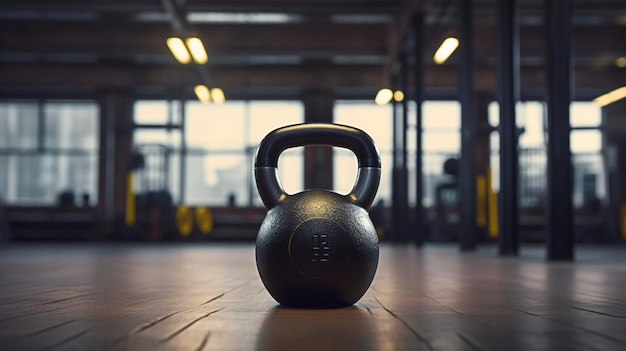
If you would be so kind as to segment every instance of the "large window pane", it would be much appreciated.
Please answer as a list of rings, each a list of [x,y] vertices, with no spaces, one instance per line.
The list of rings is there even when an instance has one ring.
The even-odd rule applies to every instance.
[[[38,135],[39,131],[38,124],[39,115],[38,104],[35,102],[0,102],[0,148],[23,149],[35,149],[38,145]]]
[[[591,102],[572,102],[570,106],[570,125],[573,127],[595,127],[600,126],[601,122],[601,109],[597,103]]]
[[[570,109],[570,123],[573,128],[580,127],[593,128],[582,130],[572,130],[570,137],[570,147],[573,153],[572,162],[574,170],[573,183],[574,181],[574,191],[573,198],[575,206],[591,208],[597,207],[602,199],[606,197],[605,167],[604,167],[602,151],[602,133],[599,128],[602,122],[601,108],[596,103],[590,102],[572,102]]]
[[[143,128],[139,127],[134,130],[133,140],[134,152],[140,154],[144,161],[144,166],[134,172],[134,191],[139,194],[141,193],[167,191],[175,203],[180,203],[180,157],[181,135],[180,129],[151,128]],[[134,104],[134,120],[137,125],[155,125],[176,124],[180,123],[181,103],[175,100],[169,101],[139,101]]]
[[[526,102],[524,103],[518,103],[516,112],[517,112],[518,127],[519,126],[523,128],[523,132],[519,138],[519,144],[521,148],[529,148],[544,147],[546,142],[546,134],[544,126],[544,112],[545,107],[543,103],[539,102]]]
[[[137,101],[134,106],[134,119],[135,123],[140,124],[166,124],[168,121],[168,116],[172,111],[170,105],[167,101],[160,100],[156,101]]]
[[[98,199],[97,188],[98,164],[97,160],[99,141],[99,112],[96,103],[89,101],[41,101],[37,102],[0,102],[0,196],[10,205],[25,205],[30,206],[55,205],[61,192],[71,192],[74,196],[76,204],[95,205]]]
[[[447,153],[453,155],[460,154],[460,137],[459,132],[431,132],[425,131],[423,135],[423,149],[425,153]]]
[[[249,131],[247,140],[250,159],[250,163],[252,163],[256,148],[259,142],[271,131],[279,127],[294,124],[302,123],[304,120],[304,108],[302,103],[298,101],[274,101],[270,102],[260,101],[252,101],[248,103],[249,125]],[[304,186],[304,166],[303,159],[304,149],[303,147],[289,149],[282,153],[279,159],[278,167],[281,184],[286,192],[290,194],[296,193],[302,191]],[[263,206],[254,183],[252,195],[254,205]]]
[[[381,155],[382,173],[379,189],[376,200],[383,199],[389,204],[391,199],[391,174],[392,126],[392,112],[391,105],[378,106],[372,102],[362,102],[340,101],[335,103],[334,112],[334,122],[356,127],[363,130],[371,136],[376,144]],[[355,181],[357,169],[357,160],[353,153],[347,150],[334,148],[334,174],[333,178],[334,190],[342,194],[347,194],[352,188]]]
[[[227,102],[223,105],[207,104],[203,104],[199,102],[187,102],[186,127],[186,140],[188,148],[201,148],[209,150],[236,150],[241,151],[245,150],[245,135],[247,131],[245,123],[245,104],[242,102]]]
[[[461,126],[460,113],[461,113],[459,101],[427,101],[423,103],[423,129],[434,131],[438,129],[451,130],[459,130]]]
[[[588,153],[592,152],[599,153],[602,147],[602,136],[600,130],[573,130],[570,135],[570,146],[572,153]]]
[[[245,185],[249,183],[251,174],[250,167],[246,161],[246,157],[241,153],[228,153],[226,154],[213,154],[198,156],[188,156],[187,161],[186,184],[186,196],[185,203],[192,205],[208,204],[216,206],[228,206],[231,198],[236,206],[247,205],[248,189]]]
[[[458,158],[461,154],[461,138],[460,134],[461,122],[461,107],[459,101],[425,101],[423,105],[423,133],[422,137],[423,157],[423,171],[424,175],[423,190],[423,204],[426,206],[434,206],[436,201],[435,196],[435,191],[440,184],[451,182],[454,178],[444,173],[443,168],[445,161],[451,158]]]
[[[179,148],[181,141],[181,134],[179,130],[150,129],[136,129],[134,133],[133,140],[133,144],[137,146],[141,145],[152,144],[152,145],[157,144],[169,147],[170,148]]]
[[[255,145],[259,143],[265,135],[277,128],[283,126],[300,123],[304,122],[304,109],[301,102],[271,102],[251,101],[248,105],[250,118],[249,125],[249,134],[247,142],[251,145]]]
[[[155,129],[135,129],[134,140],[136,147],[143,148],[157,144],[166,146],[171,150],[168,175],[169,183],[167,189],[176,203],[183,202],[190,205],[228,206],[233,202],[237,206],[262,205],[257,193],[253,177],[252,163],[258,142],[270,131],[284,125],[302,123],[304,119],[302,102],[268,101],[254,101],[250,102],[230,101],[222,105],[204,104],[194,101],[190,101],[185,104],[185,131],[186,144],[184,196],[180,196],[181,181],[180,146],[181,137],[179,132]],[[140,101],[135,106],[135,122],[142,124],[154,124],[163,123],[172,119],[173,123],[177,122],[178,101]],[[287,151],[280,157],[278,165],[282,183],[286,191],[291,193],[301,191],[303,186],[303,168],[302,147]],[[150,188],[138,183],[135,189],[139,192]],[[143,171],[138,171],[136,180],[140,182]]]
[[[592,195],[602,199],[605,195],[604,172],[601,153],[602,143],[602,134],[599,129],[593,129],[575,130],[579,127],[591,128],[599,127],[601,123],[601,110],[596,104],[589,102],[573,102],[570,106],[570,124],[573,129],[570,134],[570,146],[572,154],[574,201],[575,206],[584,206],[585,196],[588,200]],[[547,168],[547,133],[545,119],[545,105],[541,102],[520,102],[517,107],[518,119],[518,125],[524,128],[519,140],[519,166],[520,205],[525,206],[545,206],[545,199]],[[497,190],[499,179],[498,165],[499,159],[498,133],[493,131],[491,141],[492,156],[491,161],[494,188]],[[495,102],[490,105],[490,121],[497,121],[498,106]]]
[[[0,188],[7,203],[22,205],[57,205],[60,193],[65,192],[70,192],[74,195],[77,205],[83,204],[82,196],[88,196],[89,200],[88,205],[94,205],[97,201],[97,155],[80,156],[70,155],[31,155],[29,156],[15,156],[1,157],[0,164],[6,164],[5,172]]]
[[[99,128],[98,123],[98,109],[96,103],[79,103],[70,102],[66,103],[47,103],[44,105],[45,123],[45,148],[63,148],[96,150],[98,146],[98,132]]]

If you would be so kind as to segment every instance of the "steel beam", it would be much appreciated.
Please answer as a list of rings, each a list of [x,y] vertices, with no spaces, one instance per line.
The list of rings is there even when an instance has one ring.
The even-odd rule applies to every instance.
[[[473,46],[473,0],[457,0],[460,14],[459,52],[460,50],[459,91],[461,106],[461,155],[459,178],[460,212],[461,233],[459,233],[460,247],[461,251],[473,251],[476,247],[476,191],[474,155],[475,147],[476,124],[474,104],[474,87]]]
[[[518,204],[518,139],[516,121],[516,103],[519,99],[519,46],[518,23],[516,13],[516,0],[499,0],[497,4],[498,25],[497,58],[497,97],[499,105],[500,120],[499,124],[500,140],[500,185],[499,208],[499,255],[518,255],[519,245]]]
[[[572,202],[572,167],[571,163],[569,111],[572,92],[572,77],[573,69],[571,53],[571,38],[570,21],[571,5],[569,0],[548,0],[546,11],[548,27],[547,38],[547,114],[548,136],[548,235],[547,260],[561,260],[570,261],[574,259],[573,213]]]
[[[423,50],[423,30],[424,26],[423,15],[419,14],[413,18],[412,25],[412,29],[414,37],[414,46],[413,50],[414,70],[414,98],[416,113],[416,143],[415,148],[416,152],[415,163],[415,190],[416,202],[414,211],[415,225],[415,233],[413,236],[418,247],[422,245],[426,236],[426,227],[424,221],[424,210],[422,202],[423,196],[423,164],[422,157],[423,149],[422,140],[423,136],[422,119],[422,107],[424,99],[424,73]]]

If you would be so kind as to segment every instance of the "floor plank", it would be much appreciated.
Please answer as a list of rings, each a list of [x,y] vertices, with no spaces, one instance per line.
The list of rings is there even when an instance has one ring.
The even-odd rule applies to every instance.
[[[383,245],[378,272],[372,286],[355,306],[338,309],[297,309],[280,306],[266,292],[256,272],[253,244],[201,244],[195,245],[8,245],[0,248],[0,345],[5,350],[340,350],[626,350],[626,248],[579,248],[577,263],[547,263],[541,257],[542,247],[531,247],[522,258],[497,258],[489,247],[476,253],[460,254],[454,246],[430,245],[421,250],[408,246]]]

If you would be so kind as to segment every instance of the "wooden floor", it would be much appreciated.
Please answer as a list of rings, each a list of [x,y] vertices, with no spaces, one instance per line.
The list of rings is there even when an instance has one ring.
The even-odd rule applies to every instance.
[[[626,350],[626,248],[580,249],[577,264],[544,262],[542,248],[529,248],[522,258],[497,258],[489,249],[470,254],[460,254],[454,246],[428,246],[423,250],[402,246],[382,246],[378,272],[371,288],[354,307],[330,310],[309,310],[281,308],[269,296],[257,275],[252,244],[203,244],[199,245],[134,245],[130,246],[60,245],[15,245],[0,247],[0,350],[414,350]]]

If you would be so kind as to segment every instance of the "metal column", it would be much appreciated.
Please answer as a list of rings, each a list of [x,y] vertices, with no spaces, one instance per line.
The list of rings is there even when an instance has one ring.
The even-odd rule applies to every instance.
[[[414,97],[416,112],[416,146],[415,169],[416,176],[415,181],[415,187],[416,203],[414,212],[415,220],[415,232],[414,236],[417,246],[421,246],[425,239],[424,211],[422,203],[423,193],[422,140],[422,106],[424,99],[424,79],[423,46],[423,15],[421,14],[414,17],[413,21],[414,43],[414,85],[415,93]]]
[[[519,99],[519,44],[518,25],[515,8],[516,0],[499,0],[497,4],[498,29],[497,34],[497,96],[500,114],[499,130],[500,134],[500,191],[499,212],[500,216],[499,225],[499,255],[517,255],[519,248],[518,203],[518,154],[517,150],[518,140],[516,122],[516,103]]]
[[[409,216],[408,193],[408,149],[407,140],[408,118],[408,99],[404,98],[401,103],[402,109],[401,130],[402,140],[401,151],[402,149],[401,176],[401,186],[399,187],[401,204],[400,205],[400,216],[402,227],[400,240],[403,242],[408,242],[409,238]],[[408,53],[403,53],[401,58],[402,68],[399,74],[401,75],[401,84],[400,88],[402,92],[406,94],[408,90],[408,76],[409,72],[408,67]]]
[[[461,154],[459,183],[461,232],[460,233],[460,247],[462,251],[468,251],[476,249],[476,207],[475,168],[473,155],[475,149],[474,140],[476,132],[476,123],[474,115],[473,76],[473,0],[458,0],[460,15],[460,25],[459,48],[461,61],[460,65],[459,92],[461,104]]]
[[[571,5],[569,0],[548,0],[546,8],[548,29],[547,51],[547,100],[548,152],[548,236],[547,258],[551,260],[573,260],[574,253],[573,230],[572,190],[572,170],[571,161],[569,112],[572,89],[572,70],[571,47],[570,18]]]
[[[185,98],[181,96],[179,110],[180,121],[180,157],[179,170],[180,174],[179,179],[179,204],[185,204],[186,179],[186,169],[187,156],[186,131],[186,107],[185,109],[186,102]],[[169,104],[173,103],[171,100]]]
[[[393,135],[394,149],[392,183],[392,213],[394,241],[403,242],[408,242],[408,203],[407,180],[407,149],[406,145],[407,113],[406,102],[398,103],[394,100],[393,105]],[[402,66],[394,79],[394,90],[397,88],[406,89],[406,58],[401,58]],[[398,113],[398,108],[402,108],[402,112]]]

